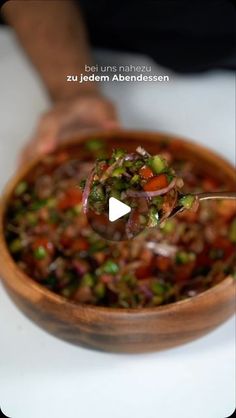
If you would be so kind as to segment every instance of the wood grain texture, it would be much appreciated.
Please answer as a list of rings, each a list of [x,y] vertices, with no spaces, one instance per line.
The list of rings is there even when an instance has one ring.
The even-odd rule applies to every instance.
[[[232,277],[228,277],[221,283],[201,294],[190,299],[167,305],[154,308],[132,309],[118,309],[88,306],[75,304],[51,292],[28,277],[17,267],[8,251],[3,232],[5,211],[12,193],[16,185],[34,165],[36,160],[18,171],[8,185],[1,200],[0,211],[0,275],[3,279],[4,285],[13,301],[26,315],[47,331],[72,343],[100,350],[120,352],[144,352],[165,349],[191,341],[207,333],[222,323],[235,312],[235,284]],[[155,148],[158,141],[170,141],[175,152],[185,157],[190,158],[207,167],[210,172],[224,180],[230,189],[235,189],[235,172],[233,167],[223,159],[209,150],[196,144],[159,133],[136,132],[130,131],[114,131],[112,132],[98,132],[92,136],[109,140],[110,147],[120,144],[128,150],[132,148],[132,143],[137,140],[151,152],[155,152]],[[70,142],[78,143],[87,139],[92,135],[82,135]]]

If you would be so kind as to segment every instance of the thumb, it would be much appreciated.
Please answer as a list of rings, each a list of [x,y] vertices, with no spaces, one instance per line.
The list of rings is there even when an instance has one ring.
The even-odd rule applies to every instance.
[[[53,118],[46,116],[47,117],[43,117],[39,124],[33,139],[32,142],[35,146],[35,153],[42,154],[44,154],[53,151],[56,147],[57,143],[58,129],[58,124],[55,118]]]

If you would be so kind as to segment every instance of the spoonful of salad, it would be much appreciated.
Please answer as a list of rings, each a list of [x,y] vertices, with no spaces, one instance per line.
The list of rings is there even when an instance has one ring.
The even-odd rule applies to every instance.
[[[110,158],[96,160],[95,165],[87,179],[80,182],[83,190],[83,208],[93,229],[104,238],[117,241],[131,239],[145,229],[155,227],[168,218],[184,210],[197,210],[200,201],[208,199],[236,199],[236,193],[230,192],[183,194],[182,189],[184,182],[177,174],[162,155],[150,155],[143,147],[138,147],[134,153],[128,153],[121,149],[114,150]],[[126,215],[118,217],[113,223],[109,218],[110,201],[121,202],[129,208]]]

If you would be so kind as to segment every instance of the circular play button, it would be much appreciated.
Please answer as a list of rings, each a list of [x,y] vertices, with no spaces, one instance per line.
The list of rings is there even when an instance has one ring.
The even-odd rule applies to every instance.
[[[131,212],[131,207],[117,199],[113,197],[112,196],[109,200],[109,221],[112,222],[113,222],[119,219],[125,215]]]
[[[142,220],[146,221],[146,217],[141,214],[145,215],[147,206],[146,203],[146,199],[142,198],[133,198],[129,205],[114,197],[110,197],[108,203],[108,211],[97,215],[94,211],[88,210],[87,215],[88,221],[93,230],[101,236],[102,238],[113,241],[119,241],[130,240],[140,233],[146,226],[146,222],[141,222]]]

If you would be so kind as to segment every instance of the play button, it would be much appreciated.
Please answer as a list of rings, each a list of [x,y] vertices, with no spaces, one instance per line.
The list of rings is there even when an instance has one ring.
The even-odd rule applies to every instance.
[[[132,239],[141,232],[145,227],[145,223],[140,223],[139,218],[140,216],[145,219],[145,214],[147,210],[147,205],[144,198],[128,198],[125,203],[114,197],[109,197],[106,207],[103,212],[99,214],[92,210],[88,210],[87,217],[89,223],[94,232],[95,232],[103,238],[112,241],[123,241]]]
[[[112,222],[113,222],[119,219],[125,215],[131,212],[131,207],[117,199],[113,197],[112,196],[109,200],[109,221]]]

